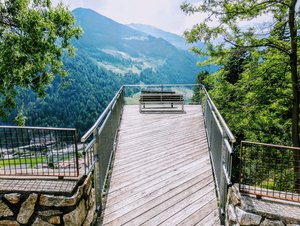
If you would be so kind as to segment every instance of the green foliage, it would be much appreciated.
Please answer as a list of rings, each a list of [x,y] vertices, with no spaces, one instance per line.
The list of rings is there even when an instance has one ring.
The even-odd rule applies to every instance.
[[[36,165],[40,164],[45,162],[46,158],[45,156],[39,156],[41,157],[29,158],[23,158],[9,159],[1,160],[0,165],[0,167],[7,166],[17,165],[21,165],[25,164],[29,167],[32,168],[36,167]]]
[[[209,16],[184,34],[189,42],[205,41],[208,45],[205,54],[211,57],[205,63],[209,64],[213,63],[219,65],[219,71],[207,77],[203,80],[197,79],[210,88],[210,93],[230,127],[239,140],[244,139],[263,142],[292,145],[292,124],[299,124],[298,120],[292,123],[292,112],[297,112],[292,101],[295,97],[293,93],[292,67],[291,58],[293,50],[291,46],[292,34],[288,25],[292,17],[299,23],[298,15],[291,15],[289,10],[294,8],[293,1],[260,1],[256,0],[234,1],[214,0],[205,2],[197,6],[184,2],[181,7],[188,14],[199,13],[207,13]],[[273,20],[258,24],[253,21],[263,15],[267,15]],[[217,37],[219,41],[217,45],[213,42]],[[194,47],[196,53],[203,53]],[[247,25],[241,26],[244,21]],[[213,17],[214,23],[210,23]]]
[[[0,118],[6,117],[11,110],[16,107],[16,97],[18,97],[21,89],[32,89],[40,97],[45,96],[46,92],[45,89],[53,80],[56,75],[66,76],[61,57],[66,49],[69,55],[74,55],[74,49],[71,45],[71,39],[74,37],[78,38],[81,32],[80,27],[75,27],[75,23],[73,15],[61,3],[56,7],[52,7],[50,0],[18,0],[10,1],[6,0],[0,2],[0,72],[1,76],[0,81]],[[16,120],[17,123],[24,124],[24,117],[22,117],[22,111],[20,111]]]

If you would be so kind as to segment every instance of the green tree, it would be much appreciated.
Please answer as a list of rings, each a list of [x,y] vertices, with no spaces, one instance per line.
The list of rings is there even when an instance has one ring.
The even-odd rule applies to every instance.
[[[0,2],[0,99],[0,118],[5,118],[16,106],[18,96],[22,96],[23,90],[32,89],[40,97],[45,96],[46,92],[46,88],[53,80],[56,75],[64,77],[68,74],[64,69],[61,58],[65,51],[72,57],[74,54],[74,49],[71,45],[71,39],[74,37],[78,38],[81,33],[81,28],[76,27],[74,18],[70,11],[61,3],[53,7],[50,0],[5,0]],[[15,122],[23,123],[26,122],[22,118],[22,107]]]
[[[267,133],[277,134],[273,141],[278,141],[278,135],[283,136],[287,124],[291,126],[291,142],[293,146],[300,147],[299,130],[299,106],[300,100],[298,66],[298,37],[297,33],[299,21],[299,10],[296,6],[298,0],[280,0],[276,1],[270,0],[210,0],[196,6],[186,2],[182,4],[182,10],[188,14],[200,12],[207,16],[202,22],[196,25],[184,34],[189,42],[203,41],[207,43],[207,54],[213,58],[215,63],[222,65],[233,54],[232,50],[234,49],[240,52],[246,51],[248,55],[247,63],[241,78],[235,77],[232,83],[227,81],[227,85],[218,88],[224,88],[216,91],[224,100],[229,97],[236,99],[230,104],[233,108],[230,120],[234,120],[235,115],[244,116],[237,125],[242,125],[246,119],[249,124],[250,116],[256,115],[253,122],[248,131],[257,132],[257,136]],[[295,184],[300,185],[300,153],[295,152],[294,158],[295,162],[294,172],[297,178]],[[226,65],[213,77],[224,79],[226,72]],[[254,22],[262,19],[264,15],[272,20],[259,24]],[[222,40],[219,44],[212,45],[215,38]],[[245,131],[240,132],[247,138],[252,136]],[[269,128],[270,132],[263,129],[266,124]],[[247,22],[248,26],[241,26],[242,22]],[[283,100],[288,101],[289,105],[282,103]],[[194,48],[195,52],[202,52]],[[291,113],[287,119],[287,112]],[[243,107],[245,111],[239,112]],[[227,72],[233,69],[227,68]],[[284,95],[277,99],[278,95]],[[269,122],[273,122],[273,127]],[[245,128],[248,124],[243,124]],[[300,191],[300,186],[296,190]]]

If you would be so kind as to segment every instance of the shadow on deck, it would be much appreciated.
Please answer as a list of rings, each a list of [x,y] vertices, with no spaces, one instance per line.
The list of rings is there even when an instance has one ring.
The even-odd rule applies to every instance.
[[[114,160],[110,186],[104,211],[103,225],[208,225],[220,225],[215,186],[211,166],[202,112],[200,105],[185,105],[186,114],[140,114],[137,106],[125,105],[118,135],[117,147]]]

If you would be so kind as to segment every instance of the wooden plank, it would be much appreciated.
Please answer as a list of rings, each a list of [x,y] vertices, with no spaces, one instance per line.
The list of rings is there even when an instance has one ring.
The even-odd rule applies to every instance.
[[[160,213],[146,222],[140,225],[157,225],[161,224],[166,225],[175,225],[181,221],[187,216],[190,214],[189,211],[193,211],[194,209],[199,208],[203,205],[207,203],[212,197],[215,191],[214,192],[214,187],[213,183],[210,183],[208,187],[201,192],[199,192],[198,196],[191,196],[174,205],[170,208]]]
[[[115,192],[115,194],[110,196],[110,204],[114,202],[114,198],[117,198],[118,200],[122,200],[124,196],[128,196],[133,194],[137,194],[139,191],[143,191],[150,188],[152,186],[156,185],[160,185],[165,181],[171,178],[173,180],[174,180],[173,176],[179,179],[181,175],[185,174],[186,170],[188,172],[195,170],[194,166],[198,164],[202,164],[198,161],[196,161],[193,163],[185,166],[180,169],[173,170],[166,174],[159,177],[154,178],[153,180],[147,181],[139,186],[134,188],[130,187],[129,188],[127,187],[125,191],[119,191]],[[203,165],[203,169],[209,169],[209,167],[204,167]],[[209,165],[209,164],[210,163],[206,164]]]
[[[218,210],[216,209],[215,208],[212,212],[205,217],[199,222],[195,225],[197,226],[201,226],[205,225],[207,226],[220,225],[220,221],[218,213]]]
[[[186,114],[140,114],[137,106],[125,106],[120,127],[115,158],[103,221],[104,225],[157,225],[161,223],[168,225],[174,225],[179,223],[189,225],[199,223],[219,224],[218,217],[215,217],[217,212],[215,189],[212,174],[204,125],[200,106],[185,106]]]
[[[155,184],[155,186],[150,187],[145,191],[143,191],[127,198],[126,199],[118,200],[118,204],[114,203],[114,205],[110,205],[110,202],[109,204],[105,210],[105,213],[108,214],[122,208],[126,205],[126,211],[135,206],[139,203],[142,203],[146,201],[150,198],[150,199],[158,195],[167,191],[175,186],[179,183],[181,183],[187,181],[199,173],[203,173],[202,172],[207,170],[207,168],[201,169],[204,171],[195,172],[194,168],[191,168],[187,170],[174,175],[174,177],[170,177],[165,180],[162,180],[161,183]],[[131,204],[130,206],[129,208],[129,204]]]
[[[193,167],[192,164],[194,161],[189,161],[191,162],[184,162],[184,163],[181,168],[180,165],[176,165],[175,167],[171,167],[166,170],[162,170],[162,171],[157,173],[157,174],[150,172],[145,175],[144,174],[140,175],[137,175],[135,178],[131,179],[132,178],[127,179],[127,181],[132,183],[124,183],[123,180],[120,182],[116,181],[112,187],[111,186],[112,190],[109,191],[110,197],[119,196],[124,192],[129,191],[127,190],[135,191],[135,188],[140,187],[139,189],[145,187],[142,185],[146,184],[149,185],[149,184],[154,182],[155,181],[162,181],[163,179],[164,178],[173,176],[174,174],[177,175],[176,172],[178,173],[178,172],[187,168]],[[208,166],[210,163],[207,158],[202,160],[207,162],[206,163]],[[196,164],[201,164],[201,162],[197,161]],[[204,169],[205,164],[202,164]]]
[[[157,213],[161,213],[165,211],[183,200],[186,202],[188,197],[193,197],[200,193],[206,192],[205,189],[211,189],[208,187],[212,186],[213,179],[211,175],[200,181],[201,178],[195,178],[199,181],[195,184],[189,183],[184,184],[185,186],[192,185],[186,189],[179,192],[172,196],[176,190],[168,193],[168,195],[166,195],[147,203],[142,207],[136,209],[132,211],[127,215],[123,215],[122,217],[117,220],[117,222],[122,222],[123,225],[126,221],[128,225],[139,225],[153,218],[159,214]],[[206,176],[206,174],[201,174],[200,177]],[[208,186],[204,186],[207,182],[209,182]],[[209,174],[209,171],[205,172]],[[178,187],[182,188],[183,186]]]
[[[194,143],[190,143],[190,144],[183,146],[177,145],[179,146],[172,148],[172,152],[168,151],[167,147],[164,151],[164,149],[160,152],[149,153],[145,153],[141,155],[139,155],[135,158],[133,157],[125,160],[128,160],[126,161],[115,161],[115,164],[119,166],[114,169],[117,175],[117,172],[123,169],[127,169],[128,170],[131,166],[135,166],[132,168],[137,168],[139,165],[137,163],[141,162],[142,165],[146,161],[148,162],[160,160],[163,161],[164,158],[168,158],[170,156],[176,157],[176,154],[182,154],[182,153],[194,151],[195,153],[198,149],[198,151],[203,151],[204,149],[207,153],[207,147],[199,147]],[[156,162],[159,163],[159,162],[160,161]]]
[[[173,163],[167,160],[171,158],[175,161],[175,160],[182,160],[184,156],[185,158],[183,159],[196,158],[201,158],[201,156],[206,155],[206,154],[203,149],[201,150],[197,150],[196,148],[192,147],[184,151],[176,152],[172,154],[167,155],[159,156],[155,158],[148,158],[142,159],[137,162],[133,162],[137,165],[131,164],[127,167],[114,170],[114,178],[124,177],[122,176],[127,175],[133,177],[137,174],[141,174],[147,171],[151,171],[154,170],[155,166],[159,167],[163,167],[166,164]]]
[[[205,205],[200,208],[198,206],[198,210],[195,211],[195,212],[188,216],[182,221],[178,224],[176,225],[184,226],[189,225],[193,225],[197,224],[200,220],[204,219],[205,217],[211,213],[211,211],[217,209],[217,202],[216,198],[210,201]],[[203,222],[205,226],[206,224],[207,226],[206,222]]]

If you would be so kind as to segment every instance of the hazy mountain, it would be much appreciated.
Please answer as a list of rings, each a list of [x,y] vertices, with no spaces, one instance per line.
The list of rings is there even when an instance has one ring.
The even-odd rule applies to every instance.
[[[128,26],[137,30],[145,33],[157,38],[161,38],[167,41],[179,49],[188,50],[193,46],[197,46],[197,47],[202,49],[205,48],[205,44],[199,42],[191,44],[187,43],[184,37],[176,34],[164,31],[155,27],[149,25],[139,24],[129,24]]]
[[[84,29],[84,35],[80,40],[75,42],[80,54],[83,50],[87,56],[93,59],[98,66],[121,76],[138,76],[142,82],[162,83],[193,83],[199,70],[196,66],[196,60],[190,53],[177,48],[166,40],[155,37],[122,24],[116,22],[89,9],[78,8],[74,10],[73,13],[78,23]],[[125,79],[124,83],[128,83]]]

